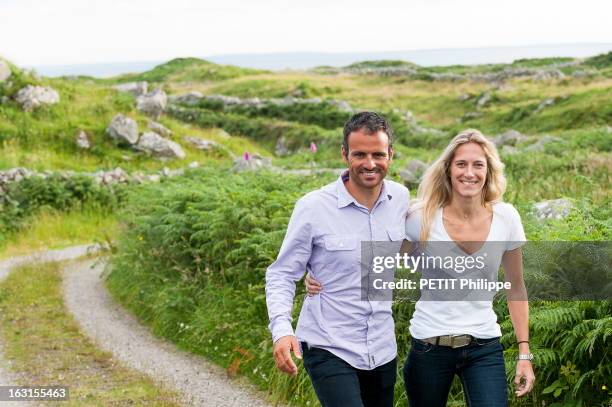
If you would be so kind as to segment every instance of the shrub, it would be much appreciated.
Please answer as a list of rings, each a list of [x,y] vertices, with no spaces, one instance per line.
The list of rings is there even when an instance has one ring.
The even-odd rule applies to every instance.
[[[4,195],[0,195],[0,241],[4,240],[7,234],[18,230],[26,219],[42,208],[51,208],[59,210],[68,210],[88,205],[95,205],[105,208],[116,208],[125,200],[126,190],[124,185],[104,186],[96,184],[91,177],[81,176],[65,177],[55,174],[45,179],[38,177],[31,177],[9,184]]]
[[[162,186],[153,184],[133,197],[132,203],[124,210],[125,232],[111,261],[112,267],[108,282],[111,293],[143,319],[150,322],[155,332],[176,342],[186,349],[206,355],[235,373],[242,372],[271,393],[275,400],[289,400],[299,405],[317,402],[302,368],[297,380],[290,380],[276,370],[272,360],[264,291],[265,268],[276,258],[295,199],[333,178],[280,177],[274,173],[235,174],[213,171],[194,171],[186,178],[173,180]],[[555,399],[543,391],[562,377],[561,369],[569,360],[581,374],[568,391],[567,399],[580,398],[589,406],[602,400],[602,391],[593,392],[609,375],[609,356],[605,351],[608,346],[610,328],[609,305],[572,303],[552,304],[532,304],[532,338],[538,359],[538,389],[525,401],[513,400],[513,406]],[[590,225],[597,224],[589,206],[579,207],[566,222],[569,226],[565,229],[540,223],[527,215],[527,204],[519,204],[530,239],[572,239],[575,233],[592,240],[609,238],[599,226],[589,231]],[[414,307],[414,302],[398,302],[393,305],[400,362],[406,357],[410,337],[408,326]],[[509,346],[514,340],[505,301],[494,304],[505,333],[503,341],[508,347],[505,353],[511,381],[516,347]],[[396,389],[398,406],[406,402],[400,376]],[[293,315],[299,310],[303,288],[299,285]],[[461,388],[454,384],[451,399],[461,399]],[[572,230],[586,219],[590,222],[582,229]],[[562,230],[556,235],[550,230]]]

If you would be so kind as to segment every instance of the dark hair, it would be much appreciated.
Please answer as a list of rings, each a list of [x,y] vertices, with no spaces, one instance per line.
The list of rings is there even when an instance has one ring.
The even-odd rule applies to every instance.
[[[363,130],[368,134],[373,134],[382,131],[387,134],[389,143],[389,149],[391,149],[393,142],[393,131],[390,124],[385,117],[375,112],[364,111],[353,115],[345,124],[343,132],[343,143],[342,145],[347,155],[349,150],[348,141],[349,135],[353,132]]]

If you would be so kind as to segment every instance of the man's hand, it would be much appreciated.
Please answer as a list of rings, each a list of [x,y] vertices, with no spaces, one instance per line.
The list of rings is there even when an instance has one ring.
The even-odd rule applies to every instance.
[[[307,273],[304,282],[308,295],[308,296],[312,296],[317,295],[321,292],[322,288],[321,284],[315,279],[312,277],[310,273]]]
[[[297,359],[302,359],[300,348],[296,337],[292,335],[288,336],[284,336],[278,339],[274,344],[273,355],[278,369],[286,373],[294,376],[297,375],[297,368],[291,356],[291,350],[295,355]]]
[[[528,393],[532,390],[535,380],[535,376],[533,371],[531,362],[524,360],[517,361],[516,373],[514,383],[516,387],[515,393],[517,397],[521,397]]]

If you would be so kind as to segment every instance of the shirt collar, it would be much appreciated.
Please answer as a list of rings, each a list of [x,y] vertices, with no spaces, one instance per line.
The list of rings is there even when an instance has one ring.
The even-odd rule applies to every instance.
[[[344,182],[349,180],[349,174],[348,170],[343,172],[340,176],[337,181],[337,192],[338,208],[342,208],[347,206],[353,203],[357,205],[360,205],[355,199],[348,191]],[[385,201],[392,200],[393,197],[389,190],[386,180],[383,180],[383,183],[380,195],[374,207],[380,204],[380,202]]]

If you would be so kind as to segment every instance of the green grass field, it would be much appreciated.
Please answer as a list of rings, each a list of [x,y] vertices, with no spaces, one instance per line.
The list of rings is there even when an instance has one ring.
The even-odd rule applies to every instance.
[[[244,375],[269,394],[271,400],[302,406],[317,404],[311,385],[303,371],[296,380],[280,374],[273,365],[263,289],[263,272],[276,256],[293,203],[301,195],[330,181],[332,176],[292,176],[275,173],[231,173],[232,157],[255,152],[269,158],[282,169],[343,167],[339,152],[344,113],[333,107],[333,100],[347,101],[354,110],[377,110],[389,116],[397,133],[396,156],[388,177],[399,181],[400,170],[413,158],[431,163],[454,134],[465,128],[477,128],[490,137],[514,129],[528,136],[511,149],[501,149],[509,185],[504,199],[519,208],[529,240],[610,240],[612,228],[612,59],[612,53],[581,60],[554,58],[515,61],[511,64],[422,68],[404,61],[367,61],[339,70],[270,72],[217,65],[193,58],[176,59],[144,73],[108,78],[39,78],[14,66],[12,82],[0,84],[0,94],[10,98],[0,105],[0,170],[21,166],[34,170],[68,170],[92,172],[120,167],[128,171],[157,172],[164,167],[181,168],[196,160],[205,168],[153,186],[129,186],[109,192],[84,181],[75,184],[59,178],[47,183],[27,181],[0,197],[0,257],[5,258],[37,250],[95,241],[113,242],[113,270],[107,284],[114,297],[157,333],[185,349],[206,356],[227,369],[230,375]],[[511,406],[604,406],[610,398],[612,367],[609,351],[612,326],[609,303],[535,303],[531,305],[533,347],[543,362],[537,367],[539,382],[533,394],[525,400],[511,400]],[[115,145],[104,132],[113,115],[122,113],[136,119],[142,133],[149,119],[136,109],[135,97],[113,90],[112,84],[148,80],[150,89],[160,87],[172,96],[192,91],[248,98],[320,98],[320,104],[234,109],[210,102],[184,108],[183,114],[164,114],[158,121],[173,131],[172,139],[182,145],[186,159],[162,161]],[[4,315],[23,315],[35,297],[60,313],[57,265],[40,269],[46,288],[31,282],[34,269],[26,269],[3,284],[0,298]],[[47,378],[17,353],[27,345],[41,345],[34,326],[40,323],[48,332],[49,346],[61,347],[68,331],[90,356],[97,354],[65,316],[55,325],[36,313],[36,319],[24,319],[20,337],[6,318],[5,338],[13,348],[7,354],[23,370]],[[50,85],[60,93],[61,102],[26,114],[11,97],[24,84]],[[470,80],[469,75],[497,74],[514,69],[559,69],[566,77],[539,81],[530,76],[495,82]],[[574,206],[568,218],[539,222],[533,215],[533,204],[541,200],[567,198]],[[118,370],[113,377],[144,399],[170,397],[146,386],[146,380]],[[407,326],[414,304],[406,303],[394,306],[400,358],[407,353]],[[116,399],[95,379],[82,390],[102,405]],[[215,141],[220,147],[212,152],[199,151],[182,141],[185,134]],[[79,129],[89,133],[93,147],[86,151],[77,148],[73,139]],[[72,356],[48,351],[37,357],[49,359],[50,371]],[[377,74],[376,69],[413,69],[417,74],[392,76]],[[498,303],[495,307],[506,335],[509,331],[507,309]],[[276,143],[282,139],[293,152],[286,157],[275,156]],[[461,388],[454,384],[450,405],[463,405]],[[397,406],[407,404],[400,380],[396,392]],[[434,79],[434,74],[461,75],[461,80]],[[580,338],[591,340],[592,349],[585,351]],[[423,131],[405,118],[409,110]],[[541,148],[536,145],[547,136],[555,137]],[[313,140],[319,148],[315,155],[307,148]],[[28,287],[24,296],[17,296],[17,288]],[[514,354],[505,352],[509,368]]]

